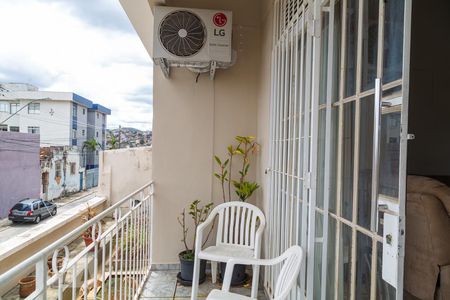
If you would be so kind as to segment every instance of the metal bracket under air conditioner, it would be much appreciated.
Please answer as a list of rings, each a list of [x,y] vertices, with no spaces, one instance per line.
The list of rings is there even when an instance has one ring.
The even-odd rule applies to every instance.
[[[162,58],[157,58],[159,59],[155,59],[155,64],[160,66],[163,73],[166,78],[169,78],[170,76],[170,67],[166,59]]]
[[[217,64],[216,61],[212,61],[210,65],[210,80],[214,80],[216,69]]]
[[[210,80],[214,80],[217,69],[223,69],[228,68],[234,64],[234,62],[230,63],[221,63],[216,61],[204,62],[183,62],[171,61],[163,58],[154,59],[155,64],[160,66],[163,73],[166,78],[170,78],[170,67],[184,67],[193,72],[198,74],[203,73],[209,73]]]

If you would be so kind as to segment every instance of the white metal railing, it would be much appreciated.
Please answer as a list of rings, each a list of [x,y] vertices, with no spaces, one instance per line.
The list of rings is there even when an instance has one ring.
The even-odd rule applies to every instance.
[[[153,182],[150,182],[92,218],[88,221],[74,230],[6,272],[0,275],[0,286],[4,286],[22,274],[31,266],[35,266],[34,274],[36,278],[35,291],[25,299],[64,299],[86,299],[137,299],[149,274],[151,265],[151,229],[153,194]],[[80,237],[87,230],[92,230],[93,242],[86,246],[80,244]],[[62,251],[63,255],[59,256]]]

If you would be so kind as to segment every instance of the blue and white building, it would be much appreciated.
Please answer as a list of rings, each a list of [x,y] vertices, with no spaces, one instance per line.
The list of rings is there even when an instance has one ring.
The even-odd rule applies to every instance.
[[[7,121],[0,124],[0,130],[7,131],[30,133],[40,134],[40,142],[42,147],[51,146],[73,146],[82,147],[84,142],[88,139],[94,138],[102,147],[105,143],[105,132],[107,124],[107,116],[111,114],[111,110],[73,92],[63,92],[41,91],[35,86],[28,84],[0,84],[0,121],[4,120],[10,117]]]

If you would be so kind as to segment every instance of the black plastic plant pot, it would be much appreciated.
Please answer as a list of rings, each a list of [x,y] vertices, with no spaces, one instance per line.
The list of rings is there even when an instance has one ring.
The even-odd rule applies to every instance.
[[[241,286],[247,281],[248,275],[246,272],[246,266],[244,265],[236,264],[233,270],[231,282],[231,286]],[[220,280],[223,281],[223,278],[225,274],[226,268],[227,263],[220,263]]]
[[[185,255],[186,251],[182,251],[184,252],[179,253],[180,265],[180,272],[178,276],[178,281],[183,285],[187,286],[191,286],[192,284],[194,265],[194,260],[188,260],[184,258],[184,253]],[[206,266],[206,261],[204,260],[200,260],[200,262],[199,283],[203,283],[205,281],[206,277],[206,272],[205,274]]]

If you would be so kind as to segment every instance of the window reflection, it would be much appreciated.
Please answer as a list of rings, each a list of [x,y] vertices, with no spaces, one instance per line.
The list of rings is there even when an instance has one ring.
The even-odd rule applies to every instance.
[[[366,299],[370,299],[371,275],[372,246],[372,238],[360,232],[357,232],[357,242],[356,265],[356,280],[355,299],[362,300]]]
[[[403,33],[404,19],[404,0],[385,0],[384,36],[384,47],[383,70],[383,83],[387,83],[402,78],[403,47],[403,39],[404,31]]]
[[[373,128],[374,112],[374,98],[373,95],[360,100],[360,126],[359,135],[360,143],[359,147],[358,190],[358,224],[368,229],[370,227],[371,205],[372,174],[373,148],[373,136],[374,132]]]
[[[347,0],[347,14],[346,18],[347,22],[346,31],[346,66],[345,89],[345,96],[347,97],[355,94],[356,90],[356,76],[357,54],[358,27],[358,0]]]
[[[363,2],[363,26],[362,31],[363,35],[362,44],[362,66],[361,87],[362,91],[374,88],[375,79],[377,74],[378,33],[378,24],[379,0],[368,0]]]
[[[379,188],[379,193],[385,195],[393,197],[398,197],[399,171],[400,138],[401,118],[401,112],[394,112],[396,113],[383,114],[381,118],[381,128],[380,151],[380,165]]]
[[[353,183],[354,153],[355,131],[355,102],[344,103],[344,112],[343,141],[343,159],[342,166],[343,170],[342,179],[342,208],[341,215],[348,220],[352,220],[353,192]]]
[[[341,223],[341,237],[340,255],[339,271],[338,294],[338,299],[350,299],[351,275],[351,259],[352,237],[352,231],[350,227]]]

